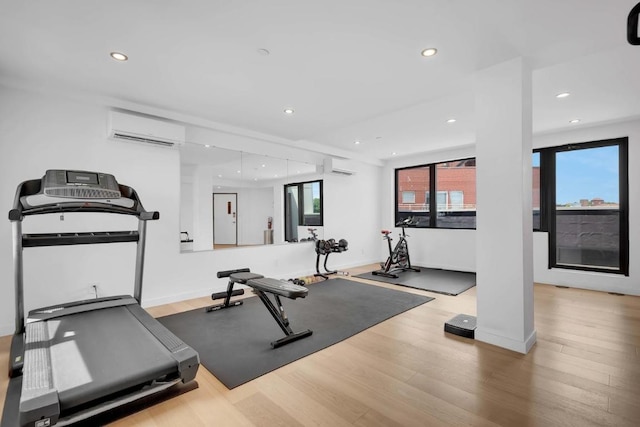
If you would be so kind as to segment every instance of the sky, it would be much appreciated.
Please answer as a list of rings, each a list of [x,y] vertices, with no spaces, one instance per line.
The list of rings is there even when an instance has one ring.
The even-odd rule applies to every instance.
[[[618,146],[602,147],[561,152],[556,154],[556,204],[578,203],[582,199],[589,199],[600,198],[607,202],[619,203],[618,152]],[[534,156],[534,166],[539,166],[538,156]]]

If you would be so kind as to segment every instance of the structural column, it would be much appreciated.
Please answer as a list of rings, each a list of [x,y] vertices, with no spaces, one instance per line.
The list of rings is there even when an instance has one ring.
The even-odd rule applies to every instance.
[[[477,328],[475,332],[475,339],[522,353],[527,353],[535,342],[533,302],[532,185],[532,109],[531,70],[522,57],[479,71],[476,75],[475,87],[476,99],[477,220],[476,241],[477,283]]]

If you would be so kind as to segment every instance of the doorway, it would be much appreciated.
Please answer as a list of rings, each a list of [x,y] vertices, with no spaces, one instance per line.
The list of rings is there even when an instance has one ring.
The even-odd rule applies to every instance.
[[[213,239],[214,245],[237,246],[237,193],[213,193]]]

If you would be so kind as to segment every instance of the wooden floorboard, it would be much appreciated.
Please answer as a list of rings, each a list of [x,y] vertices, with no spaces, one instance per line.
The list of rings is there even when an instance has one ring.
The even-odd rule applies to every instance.
[[[640,298],[537,284],[534,289],[537,342],[529,354],[524,355],[443,332],[444,322],[460,313],[476,315],[476,288],[454,297],[362,279],[351,278],[363,283],[434,297],[433,301],[403,313],[333,346],[306,357],[232,390],[228,389],[202,366],[197,375],[199,388],[114,422],[114,426],[328,426],[640,426]],[[200,298],[148,309],[153,316],[161,316],[210,305],[210,299]],[[10,337],[0,337],[0,367],[8,364]],[[0,398],[4,401],[8,380],[0,378]],[[372,270],[374,265],[350,270],[352,275]]]

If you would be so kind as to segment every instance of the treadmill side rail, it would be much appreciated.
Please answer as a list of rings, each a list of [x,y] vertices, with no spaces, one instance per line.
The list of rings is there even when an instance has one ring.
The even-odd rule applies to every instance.
[[[28,426],[47,425],[45,420],[49,420],[49,425],[56,424],[60,414],[60,404],[57,391],[53,384],[51,376],[51,361],[48,344],[50,338],[44,323],[40,322],[27,329],[25,340],[25,355],[23,380],[19,408],[20,426]],[[38,425],[37,421],[46,423]]]
[[[176,336],[163,325],[138,305],[131,305],[127,308],[140,322],[153,335],[169,350],[172,356],[177,363],[178,371],[183,383],[186,383],[195,379],[199,365],[199,354]]]

